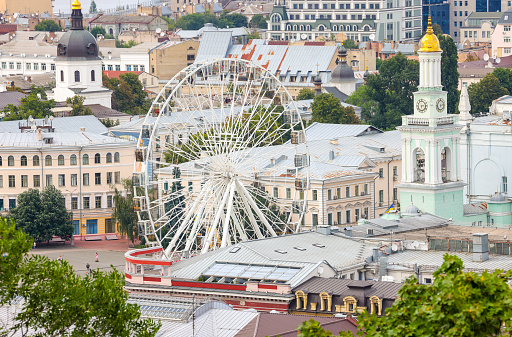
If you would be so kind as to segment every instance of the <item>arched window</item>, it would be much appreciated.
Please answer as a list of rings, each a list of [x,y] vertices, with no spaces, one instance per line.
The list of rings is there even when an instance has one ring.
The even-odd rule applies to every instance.
[[[61,166],[65,164],[65,160],[63,155],[59,155],[58,158],[58,165]]]
[[[74,72],[75,82],[80,82],[80,73],[79,71],[76,71]]]
[[[339,28],[340,31],[344,31],[344,26],[342,25],[340,25]]]
[[[300,290],[295,293],[296,299],[296,309],[307,309],[307,293],[304,293],[304,291]]]
[[[77,156],[73,154],[73,155],[70,156],[70,165],[77,165]]]
[[[91,81],[94,82],[95,80],[95,71],[93,70],[91,70]]]
[[[414,172],[413,181],[418,182],[425,182],[425,155],[424,151],[420,148],[418,146],[413,152],[413,156],[411,157],[416,159],[414,160],[413,158]]]
[[[61,82],[64,82],[64,73],[62,69],[60,72],[60,78]]]
[[[40,159],[38,155],[34,155],[33,158],[33,166],[39,166],[40,164]]]
[[[52,166],[52,157],[49,155],[48,154],[45,158],[45,166]]]
[[[321,307],[320,310],[322,311],[326,310],[327,311],[331,311],[332,303],[332,295],[330,295],[326,292],[322,292],[319,294]]]
[[[274,14],[271,18],[271,22],[277,23],[281,21],[281,16],[278,14]]]
[[[115,34],[114,33],[112,28],[109,28],[109,34],[111,35]]]
[[[300,25],[300,31],[303,31],[304,29],[304,25]]]
[[[95,164],[100,164],[101,162],[101,157],[99,153],[96,153],[94,159]]]
[[[289,31],[291,30],[291,25],[288,24],[286,27],[286,30]]]
[[[27,166],[28,162],[27,164],[27,158],[26,156],[22,156],[21,159],[21,166]]]
[[[453,173],[454,173],[451,166],[452,166],[452,153],[450,148],[448,147],[444,147],[441,152],[441,167],[442,181],[445,183],[451,181],[452,181],[452,177],[454,177]]]
[[[349,25],[346,26],[346,31],[351,31],[351,29]]]
[[[112,163],[112,155],[111,153],[107,153],[106,156],[106,163]]]
[[[89,165],[89,156],[86,154],[84,154],[83,157],[83,165]]]
[[[310,31],[311,30],[311,26],[309,25],[307,25],[306,28],[307,31]]]
[[[114,157],[114,161],[115,163],[119,163],[120,161],[120,157],[119,152],[115,152]]]
[[[332,28],[333,31],[337,31],[338,28],[335,24]]]
[[[294,31],[297,31],[297,25],[294,25],[293,28]]]
[[[0,166],[2,166],[2,157],[0,155]]]
[[[365,32],[370,31],[370,27],[367,25],[364,26],[364,31],[367,31]]]
[[[382,315],[382,302],[383,300],[378,298],[378,297],[374,295],[370,297],[371,307],[371,314],[378,314],[379,316]]]
[[[14,166],[14,158],[13,156],[9,156],[8,159],[8,166]]]
[[[356,25],[353,25],[353,31],[358,31],[358,29]]]
[[[321,25],[320,27],[319,25],[319,31],[324,31],[325,27]]]

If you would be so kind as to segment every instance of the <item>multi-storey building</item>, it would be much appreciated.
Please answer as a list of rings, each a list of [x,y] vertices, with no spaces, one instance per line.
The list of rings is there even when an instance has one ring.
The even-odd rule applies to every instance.
[[[347,38],[358,41],[381,40],[406,41],[417,41],[421,35],[422,25],[422,5],[420,0],[397,0],[335,1],[321,0],[317,3],[294,0],[287,2],[282,2],[278,0],[268,20],[267,38],[277,40],[313,40],[322,36],[329,40],[332,34],[344,33]]]
[[[497,24],[492,35],[492,56],[503,57],[512,55],[512,41],[511,43],[512,33],[511,29],[512,25],[512,8],[503,14]]]
[[[470,44],[481,43],[487,43],[491,42],[491,38],[494,30],[497,24],[501,18],[503,14],[499,12],[473,12],[468,16],[464,22],[462,27],[460,27],[460,41],[465,44],[470,43]]]
[[[450,34],[450,18],[449,13],[450,9],[450,5],[448,0],[423,0],[423,31],[426,31],[427,28],[429,9],[430,6],[431,19],[433,23],[439,24],[444,34]]]
[[[168,27],[168,23],[162,18],[158,16],[137,16],[115,15],[99,15],[89,22],[89,28],[100,27],[104,28],[107,33],[116,37],[123,31],[129,30],[136,31],[155,31],[158,29],[166,31]]]
[[[3,145],[0,150],[0,210],[5,211],[16,207],[17,196],[31,188],[42,190],[47,186],[54,185],[64,194],[67,207],[73,213],[74,235],[116,233],[115,224],[111,221],[113,192],[113,188],[123,189],[122,180],[130,177],[133,170],[135,143],[118,138],[110,137],[96,133],[94,129],[90,130],[73,131],[75,126],[69,127],[74,117],[62,118],[63,125],[68,125],[70,131],[62,132],[59,126],[56,133],[53,123],[41,120],[20,122],[18,132],[10,131],[0,133],[0,138]],[[2,122],[11,125],[11,122]]]
[[[463,26],[463,24],[467,17],[473,12],[477,12],[477,6],[475,1],[465,0],[451,0],[450,3],[450,9],[449,13],[450,17],[450,33],[453,39],[457,42],[461,41],[460,30]]]

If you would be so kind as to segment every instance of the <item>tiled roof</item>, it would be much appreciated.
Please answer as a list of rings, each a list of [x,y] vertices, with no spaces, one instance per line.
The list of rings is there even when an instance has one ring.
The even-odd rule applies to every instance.
[[[109,79],[114,78],[120,78],[118,77],[122,74],[129,73],[136,73],[134,74],[139,75],[144,72],[142,71],[103,71],[103,72]]]

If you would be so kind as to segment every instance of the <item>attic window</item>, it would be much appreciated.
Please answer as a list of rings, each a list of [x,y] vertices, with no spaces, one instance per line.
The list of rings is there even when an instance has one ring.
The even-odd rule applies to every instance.
[[[318,243],[313,243],[312,245],[319,248],[325,248],[325,245]]]
[[[380,152],[383,153],[385,152],[385,148],[380,148]]]
[[[295,249],[301,251],[306,251],[306,248],[301,247],[297,246],[296,247],[292,247]]]
[[[277,250],[273,250],[276,252],[282,254],[286,254],[287,252],[280,249],[275,249]]]
[[[230,253],[234,253],[238,252],[241,248],[242,247],[235,247],[231,249],[230,252]]]
[[[53,138],[44,138],[43,140],[45,144],[53,144]]]
[[[504,20],[508,20],[509,16],[507,15],[505,15]]]

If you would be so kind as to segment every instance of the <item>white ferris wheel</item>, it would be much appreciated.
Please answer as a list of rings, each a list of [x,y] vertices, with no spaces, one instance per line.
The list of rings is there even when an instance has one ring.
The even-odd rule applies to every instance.
[[[297,232],[303,228],[309,184],[309,156],[303,124],[293,99],[278,78],[262,67],[251,62],[237,59],[217,59],[212,61],[195,63],[184,69],[168,82],[158,95],[144,121],[138,144],[136,172],[133,179],[135,196],[139,203],[139,231],[144,234],[147,244],[164,247],[165,258],[176,260],[192,256],[243,241]]]

